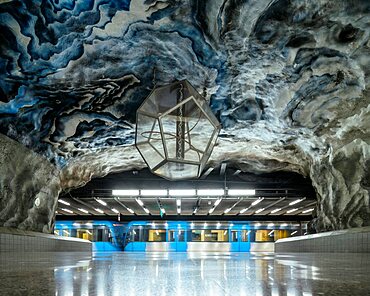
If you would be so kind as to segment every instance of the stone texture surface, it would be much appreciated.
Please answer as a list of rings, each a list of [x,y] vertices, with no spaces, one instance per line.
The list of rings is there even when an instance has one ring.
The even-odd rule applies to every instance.
[[[212,165],[226,160],[237,164],[242,170],[256,173],[283,170],[294,171],[310,177],[317,192],[318,208],[310,229],[317,231],[370,225],[369,191],[370,185],[370,98],[369,94],[370,44],[370,3],[366,0],[341,1],[319,0],[268,0],[236,1],[227,0],[181,1],[81,1],[1,1],[0,68],[0,132],[42,155],[62,171],[59,186],[64,189],[85,184],[93,177],[145,166],[133,145],[136,110],[155,85],[163,85],[175,80],[187,79],[208,99],[215,114],[222,124],[221,137],[211,159]],[[9,216],[13,226],[23,222]],[[52,215],[54,205],[50,204],[48,216]]]
[[[6,137],[0,134],[0,226],[15,227],[25,230],[33,230],[48,233],[52,231],[54,224],[54,219],[58,196],[61,189],[59,175],[59,170],[47,160],[36,153],[29,150],[17,142]]]

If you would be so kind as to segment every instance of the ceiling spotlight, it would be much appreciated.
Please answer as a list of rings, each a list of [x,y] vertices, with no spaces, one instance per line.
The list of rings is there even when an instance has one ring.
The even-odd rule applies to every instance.
[[[104,212],[104,211],[98,208],[95,209],[95,210],[100,213],[103,214]]]
[[[100,199],[95,199],[97,202],[104,206],[107,206],[107,203],[104,201]]]
[[[257,214],[265,210],[265,208],[262,208],[255,211],[256,214],[257,212]]]
[[[62,210],[69,213],[73,214],[73,211],[65,208],[60,209]]]
[[[78,210],[84,213],[88,214],[89,212],[87,210],[80,208],[78,208]]]
[[[297,199],[297,200],[290,202],[289,205],[293,205],[298,203],[304,200],[305,199]]]
[[[224,213],[225,214],[229,213],[231,210],[231,208],[229,208],[225,210]]]
[[[280,211],[281,209],[282,208],[278,208],[273,210],[272,209],[271,213],[275,213]]]
[[[314,210],[314,208],[310,208],[312,209],[308,209],[302,212],[303,213],[308,213]]]
[[[70,203],[61,199],[57,199],[59,200],[57,201],[61,203],[69,206],[70,204]]]
[[[289,210],[285,213],[292,213],[298,210],[298,208],[294,208],[294,209]]]
[[[121,196],[138,196],[139,194],[139,190],[112,190],[112,195]]]
[[[141,196],[167,196],[167,190],[163,190],[159,189],[161,190],[154,189],[156,190],[151,189],[149,190],[141,190],[140,192]]]
[[[116,209],[114,208],[110,209],[115,213],[119,214],[118,213],[120,212]]]
[[[224,194],[224,189],[198,189],[197,191],[197,195],[200,196],[223,196]]]
[[[251,206],[254,206],[260,203],[263,199],[264,198],[260,198],[251,203]]]
[[[130,208],[126,208],[127,210],[128,211],[133,214],[134,214],[134,211]]]
[[[255,190],[245,189],[229,189],[228,191],[228,195],[231,196],[248,196],[255,195]]]

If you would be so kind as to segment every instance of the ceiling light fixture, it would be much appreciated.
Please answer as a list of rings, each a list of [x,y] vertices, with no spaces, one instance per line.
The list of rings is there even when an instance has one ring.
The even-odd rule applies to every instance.
[[[177,214],[181,214],[181,208],[179,206],[177,209]]]
[[[148,214],[151,212],[145,207],[143,207],[144,211]]]
[[[104,201],[100,199],[95,199],[97,202],[104,206],[107,206],[107,203]]]
[[[60,209],[62,210],[69,213],[73,214],[73,211],[65,208]]]
[[[169,191],[169,195],[172,196],[195,196],[196,194],[196,190],[194,189],[170,189]]]
[[[212,207],[209,211],[209,214],[212,214],[214,212],[215,208],[216,207]]]
[[[214,207],[217,207],[220,203],[222,199],[220,198],[221,199],[217,199],[214,204]]]
[[[200,196],[223,196],[224,194],[224,189],[198,189],[197,191],[197,195]]]
[[[231,196],[248,196],[255,195],[255,190],[247,189],[229,189],[228,191],[228,195]]]
[[[118,213],[120,212],[116,209],[114,208],[110,209],[115,213],[119,214]]]
[[[84,213],[88,214],[89,212],[87,210],[80,208],[78,208],[78,210]]]
[[[224,214],[226,214],[230,212],[231,210],[231,208],[227,208],[224,212]]]
[[[176,180],[194,178],[199,178],[210,156],[217,139],[221,126],[211,109],[208,103],[195,89],[188,81],[184,80],[175,82],[171,84],[155,88],[144,101],[137,111],[136,116],[136,131],[135,144],[142,157],[148,166],[151,172],[164,178],[171,180]]]
[[[181,199],[177,199],[176,202],[177,207],[180,207],[181,205]]]
[[[315,208],[310,208],[312,209],[308,209],[301,212],[303,213],[308,213],[313,211],[314,209]]]
[[[98,213],[104,214],[104,211],[98,208],[96,208],[95,211],[100,212]]]
[[[290,206],[298,203],[304,200],[302,199],[298,199],[289,203]]]
[[[140,190],[140,195],[143,196],[167,196],[167,190],[163,189],[165,190],[159,189],[152,189],[148,190],[144,189],[146,190]]]
[[[248,210],[248,208],[245,208],[241,210],[240,213],[241,214],[242,214]]]
[[[121,196],[138,196],[139,194],[139,190],[134,189],[131,189],[127,190],[112,190],[112,195]]]
[[[251,206],[254,206],[260,203],[264,198],[260,198],[251,203]]]
[[[255,211],[256,214],[257,212],[257,214],[265,210],[265,208],[262,208]]]
[[[137,198],[138,199],[135,199],[138,204],[143,207],[144,205],[143,201],[142,200]]]
[[[58,203],[59,202],[66,205],[70,206],[70,203],[61,199],[58,199]]]
[[[297,233],[297,231],[293,231],[291,234],[291,236],[292,236]]]
[[[282,208],[278,208],[273,210],[272,209],[271,213],[276,213],[280,211],[281,209]]]
[[[136,213],[130,208],[126,208],[127,210],[128,211],[132,214]]]
[[[292,213],[298,210],[298,208],[294,208],[294,209],[289,210],[285,213]]]

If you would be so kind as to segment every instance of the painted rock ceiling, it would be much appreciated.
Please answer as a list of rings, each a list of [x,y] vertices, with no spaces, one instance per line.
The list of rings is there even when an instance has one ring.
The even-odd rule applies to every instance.
[[[54,0],[22,1],[0,0],[0,132],[49,160],[59,173],[60,190],[83,184],[95,176],[103,176],[109,173],[145,167],[134,147],[135,115],[137,109],[155,85],[163,85],[176,80],[187,79],[207,98],[214,113],[222,124],[220,137],[211,159],[211,166],[228,160],[248,172],[294,171],[311,178],[318,200],[314,226],[318,230],[345,228],[370,224],[369,194],[370,186],[370,108],[369,85],[370,59],[370,2],[366,0],[339,1],[323,0],[206,0],[202,1],[104,0]],[[4,200],[13,198],[7,192]],[[7,190],[2,178],[3,193]],[[2,166],[12,166],[9,161]]]

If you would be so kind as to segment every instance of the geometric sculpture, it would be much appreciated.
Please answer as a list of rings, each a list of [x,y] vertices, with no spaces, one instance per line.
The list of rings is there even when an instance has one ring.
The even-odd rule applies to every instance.
[[[194,88],[188,81],[183,80],[153,90],[137,111],[136,124],[136,134],[135,145],[151,171],[153,173],[169,180],[177,180],[193,178],[199,178],[210,156],[217,139],[221,126],[217,119],[212,112],[207,102]]]

